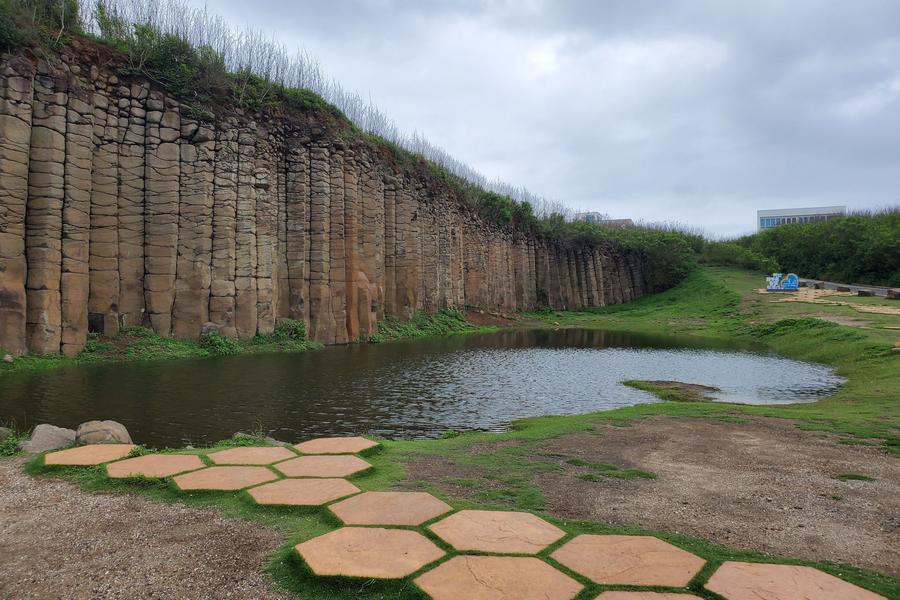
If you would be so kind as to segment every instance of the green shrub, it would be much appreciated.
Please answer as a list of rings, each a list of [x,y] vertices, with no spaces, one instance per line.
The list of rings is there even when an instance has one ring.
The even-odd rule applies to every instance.
[[[728,266],[746,269],[764,273],[772,273],[778,270],[778,265],[773,259],[763,256],[749,248],[733,242],[712,242],[706,244],[699,258],[700,263],[717,266]]]
[[[299,320],[287,319],[280,319],[275,327],[275,335],[277,338],[286,339],[299,342],[305,342],[308,338],[308,334],[305,322]]]
[[[786,224],[739,239],[734,242],[761,256],[770,257],[782,272],[794,272],[801,276],[842,282],[894,286],[900,286],[900,207],[875,213],[853,215],[810,224]]]
[[[200,347],[213,356],[227,356],[241,353],[241,346],[236,340],[225,337],[217,333],[208,333],[201,336],[200,341]]]

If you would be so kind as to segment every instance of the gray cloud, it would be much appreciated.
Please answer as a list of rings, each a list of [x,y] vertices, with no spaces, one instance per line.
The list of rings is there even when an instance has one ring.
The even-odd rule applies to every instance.
[[[220,0],[207,6],[236,25],[247,24],[271,33],[290,48],[304,48],[346,87],[368,95],[406,131],[416,130],[482,172],[579,208],[607,212],[616,217],[682,221],[721,236],[752,230],[757,208],[842,204],[858,209],[900,203],[900,4],[892,0],[862,0],[858,2],[757,0],[751,2],[626,0],[609,2],[536,0],[429,2],[409,0],[310,1]]]

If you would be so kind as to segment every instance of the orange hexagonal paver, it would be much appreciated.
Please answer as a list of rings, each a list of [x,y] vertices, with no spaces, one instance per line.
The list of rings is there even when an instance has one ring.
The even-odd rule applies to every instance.
[[[414,531],[396,529],[348,527],[336,530],[295,546],[296,550],[316,575],[324,576],[340,576],[385,579],[403,578],[446,554],[427,538]]]
[[[568,600],[576,597],[583,587],[580,583],[536,558],[530,557],[457,556],[418,577],[414,582],[434,600]]]
[[[215,464],[222,465],[266,465],[292,458],[297,456],[296,453],[284,447],[279,447],[238,447],[214,452],[207,455]]]
[[[432,531],[458,550],[519,554],[536,554],[565,535],[563,531],[534,515],[522,512],[464,510],[430,526]]]
[[[595,535],[581,535],[568,542],[550,555],[558,562],[598,583],[609,584],[684,587],[705,564],[703,559],[654,537],[647,536]]]
[[[422,492],[367,492],[340,502],[329,507],[332,512],[347,525],[419,525],[451,510],[450,506],[430,494]]]
[[[331,501],[354,494],[360,491],[356,486],[343,479],[286,479],[251,488],[248,492],[258,504],[269,505],[319,506]]]
[[[335,437],[331,438],[319,438],[296,444],[294,447],[298,450],[306,454],[353,454],[377,446],[377,443],[362,437]]]
[[[44,465],[94,466],[126,457],[136,446],[132,444],[92,444],[49,453],[44,456]]]
[[[371,464],[356,456],[350,455],[313,455],[294,458],[277,464],[275,468],[289,477],[346,477],[365,470],[371,468]]]
[[[608,591],[600,594],[595,600],[703,600],[699,597],[691,594],[685,594],[661,592],[646,592]]]
[[[210,490],[231,491],[245,488],[277,479],[276,475],[270,470],[265,467],[257,466],[215,466],[176,476],[174,481],[180,490]]]
[[[729,561],[722,564],[704,587],[730,600],[757,600],[761,598],[768,600],[827,599],[856,600],[885,600],[884,597],[844,581],[812,567],[738,562]]]
[[[206,466],[199,456],[193,455],[163,454],[151,454],[132,458],[112,463],[106,466],[107,473],[110,477],[119,478],[138,476],[153,478],[169,477],[181,473],[201,469]]]

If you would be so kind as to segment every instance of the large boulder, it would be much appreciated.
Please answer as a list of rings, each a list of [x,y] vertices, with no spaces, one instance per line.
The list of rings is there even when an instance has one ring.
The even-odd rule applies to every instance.
[[[121,423],[109,420],[91,421],[83,423],[78,426],[75,439],[76,443],[85,445],[88,444],[123,443],[130,444],[132,440],[128,431]]]
[[[22,442],[20,445],[23,450],[30,453],[39,453],[66,447],[70,446],[75,443],[76,433],[74,430],[58,427],[48,424],[41,424],[36,426],[30,439]]]

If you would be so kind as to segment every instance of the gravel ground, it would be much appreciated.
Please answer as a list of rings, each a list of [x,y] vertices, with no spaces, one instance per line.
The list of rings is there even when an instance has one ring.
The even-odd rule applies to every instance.
[[[653,418],[634,421],[631,428],[608,427],[596,432],[567,436],[551,441],[549,449],[593,461],[655,472],[657,479],[583,481],[574,476],[586,470],[565,465],[565,471],[542,476],[539,481],[550,511],[562,517],[585,519],[685,533],[736,548],[745,548],[796,558],[837,561],[900,577],[900,460],[875,447],[840,445],[832,435],[798,430],[789,420],[755,419],[749,424],[728,423],[712,419]],[[875,481],[840,481],[833,477],[846,472],[871,476]]]
[[[217,511],[151,502],[140,497],[117,494],[92,494],[80,492],[74,485],[58,480],[29,477],[22,472],[23,458],[0,460],[0,598],[52,600],[137,599],[191,600],[232,598],[270,600],[287,600],[288,596],[276,592],[263,570],[283,538],[279,532],[246,522],[224,518]]]

